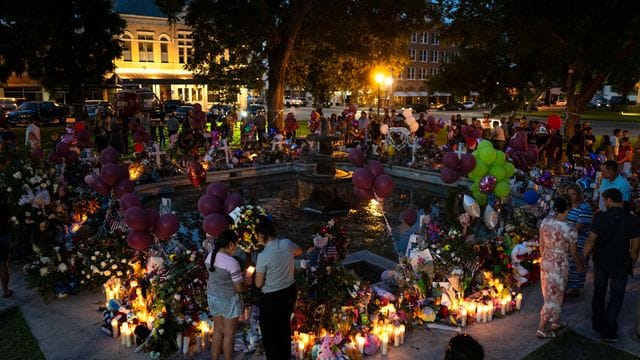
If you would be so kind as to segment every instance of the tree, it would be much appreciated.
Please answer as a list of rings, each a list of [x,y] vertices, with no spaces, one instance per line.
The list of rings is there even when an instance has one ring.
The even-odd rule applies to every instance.
[[[262,76],[266,71],[269,84],[267,95],[268,118],[279,128],[283,128],[284,91],[291,57],[297,47],[300,57],[307,51],[329,58],[339,59],[335,65],[342,65],[343,73],[356,63],[345,58],[375,39],[383,39],[377,44],[387,44],[390,37],[396,42],[398,34],[403,33],[406,39],[412,30],[426,21],[427,7],[423,0],[394,1],[390,0],[346,0],[327,2],[312,0],[251,1],[219,0],[156,0],[157,4],[173,19],[181,18],[193,29],[194,55],[188,66],[196,75],[210,83],[214,82],[228,86],[258,86]],[[333,66],[321,66],[312,60],[299,69],[309,70],[310,79],[314,79],[315,93],[321,94],[337,84],[333,81],[322,82],[328,70],[336,70]],[[328,50],[337,52],[323,53]]]
[[[483,89],[483,83],[499,83],[506,86],[494,89],[496,93],[506,92],[514,88],[518,94],[535,88],[534,93],[539,93],[540,88],[556,84],[562,84],[567,95],[567,120],[565,128],[567,135],[572,135],[573,125],[578,122],[588,103],[609,76],[622,72],[626,65],[632,64],[640,49],[640,12],[634,0],[615,0],[607,2],[592,0],[573,0],[563,1],[541,0],[532,5],[528,2],[504,0],[496,0],[489,2],[482,0],[456,1],[446,0],[440,2],[442,11],[440,19],[444,37],[460,45],[460,56],[447,66],[437,83],[441,85],[447,82],[448,74],[457,74],[456,67],[467,67],[473,62],[474,48],[485,56],[479,62],[499,64],[495,67],[502,70],[478,75],[469,85],[468,90]],[[489,69],[480,65],[478,72],[484,72]]]
[[[60,0],[49,6],[39,1],[26,0],[12,3],[4,8],[0,17],[0,80],[5,81],[13,73],[21,75],[25,70],[31,78],[38,80],[45,89],[53,92],[62,89],[68,89],[70,93],[69,98],[72,103],[79,103],[84,97],[85,86],[103,83],[105,74],[114,69],[113,59],[121,55],[121,45],[117,38],[123,31],[126,24],[122,18],[112,10],[112,1],[108,0],[85,1],[81,0]]]

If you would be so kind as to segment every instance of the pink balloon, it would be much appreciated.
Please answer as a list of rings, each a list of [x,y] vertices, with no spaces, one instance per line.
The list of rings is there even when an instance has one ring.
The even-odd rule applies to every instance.
[[[126,212],[129,208],[134,207],[139,207],[143,206],[138,196],[132,193],[128,193],[130,194],[124,194],[120,199],[120,209],[124,212]]]
[[[159,219],[156,225],[155,233],[158,238],[163,240],[167,240],[176,233],[179,227],[179,220],[177,215],[173,214],[163,214]]]
[[[404,223],[408,225],[408,226],[412,226],[416,223],[417,219],[417,214],[415,210],[413,209],[407,209],[403,212],[402,216]]]
[[[384,174],[384,167],[380,161],[376,160],[368,160],[366,166],[367,169],[372,173],[374,177],[378,177],[379,175]]]
[[[148,246],[152,244],[153,240],[150,234],[146,231],[131,231],[127,236],[127,242],[130,247],[137,250],[145,250]]]
[[[229,192],[229,188],[225,183],[219,182],[214,182],[210,184],[209,184],[207,188],[207,194],[213,195],[224,201],[225,200]]]
[[[203,224],[203,228],[206,233],[216,238],[221,232],[229,227],[229,223],[226,217],[220,214],[210,214],[204,218]]]
[[[374,183],[374,190],[376,195],[380,198],[385,198],[389,196],[393,192],[394,186],[394,181],[392,177],[386,174],[382,174],[377,176]]]
[[[101,177],[97,176],[99,177],[95,177],[93,182],[92,185],[93,190],[100,194],[104,196],[108,196],[111,190],[111,187],[104,182]]]
[[[119,178],[120,174],[120,170],[118,169],[118,165],[113,163],[107,163],[102,166],[100,173],[102,179],[107,185],[112,186],[116,185],[120,179]]]
[[[200,197],[197,203],[198,209],[202,216],[206,216],[213,213],[223,214],[225,209],[222,201],[216,196],[209,194],[205,194]]]
[[[225,213],[227,214],[234,210],[235,208],[243,205],[244,201],[242,197],[239,193],[235,192],[233,192],[228,194],[226,200],[225,198],[224,205]]]
[[[366,168],[358,168],[353,172],[352,177],[352,181],[353,185],[362,189],[368,190],[372,188],[375,178],[373,174]]]
[[[157,210],[149,208],[148,208],[144,210],[146,215],[148,227],[148,230],[153,232],[155,229],[158,222],[160,216]]]
[[[373,190],[369,189],[369,190],[359,188],[359,187],[354,186],[353,189],[353,193],[358,200],[363,202],[368,201],[374,198]]]
[[[366,157],[362,150],[353,148],[355,149],[350,150],[348,154],[349,158],[349,161],[355,166],[360,167],[364,166],[366,161]]]
[[[441,169],[440,177],[443,182],[447,184],[449,184],[453,183],[458,180],[460,175],[459,175],[458,171],[452,169],[447,167],[445,167]]]
[[[64,142],[61,141],[57,143],[55,147],[55,151],[58,155],[63,156],[68,152],[70,148],[68,144]]]
[[[95,179],[93,175],[91,174],[85,176],[84,180],[86,184],[91,186]]]
[[[127,179],[123,179],[118,182],[114,188],[114,192],[117,198],[120,198],[126,194],[128,194],[134,192],[135,186],[133,182],[131,180]]]
[[[143,208],[136,206],[128,208],[125,212],[124,217],[125,222],[129,227],[135,231],[146,231],[148,227],[147,217],[145,212]]]
[[[111,163],[117,163],[120,155],[116,149],[112,147],[108,147],[101,151],[100,159],[102,163],[102,164]]]
[[[460,159],[459,159],[457,154],[453,152],[446,152],[443,156],[443,163],[445,167],[452,169],[458,169],[459,165],[460,165]]]
[[[463,154],[460,159],[460,166],[459,168],[461,173],[465,175],[472,171],[475,168],[476,164],[476,159],[473,155],[469,154]]]

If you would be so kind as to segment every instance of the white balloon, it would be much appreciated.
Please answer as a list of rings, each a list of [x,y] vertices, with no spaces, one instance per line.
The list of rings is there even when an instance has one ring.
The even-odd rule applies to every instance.
[[[381,125],[380,126],[380,131],[382,135],[387,135],[387,134],[389,130],[389,126],[387,124],[383,124]]]
[[[413,134],[414,133],[418,130],[419,126],[419,124],[418,123],[414,121],[413,123],[409,124],[410,130]]]
[[[463,207],[466,212],[470,215],[474,217],[479,218],[481,213],[480,208],[478,204],[474,198],[470,196],[465,194],[463,198]]]
[[[485,224],[489,229],[493,229],[498,225],[499,221],[498,213],[496,211],[492,206],[488,205],[487,206],[484,212],[483,220]]]
[[[414,117],[411,109],[404,109],[402,115],[404,116],[406,124],[410,124],[411,122],[415,122],[415,117]]]

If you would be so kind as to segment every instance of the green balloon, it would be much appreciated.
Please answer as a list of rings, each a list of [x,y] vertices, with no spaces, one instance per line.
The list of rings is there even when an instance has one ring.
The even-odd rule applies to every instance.
[[[479,179],[486,175],[488,171],[488,166],[480,160],[479,159],[476,163],[476,167],[469,174],[470,178],[477,179]]]
[[[470,187],[471,192],[474,193],[479,193],[480,191],[479,187],[479,183],[480,179],[476,179],[472,184]]]
[[[488,200],[488,196],[487,195],[480,192],[475,192],[477,193],[472,193],[473,198],[477,201],[480,206],[482,206],[486,205]]]
[[[515,173],[515,166],[510,162],[506,162],[503,166],[506,172],[506,177],[509,178]]]
[[[480,153],[478,149],[477,149],[473,151],[472,154],[476,159],[477,160],[479,159],[479,155]]]
[[[494,189],[494,192],[497,197],[503,198],[507,197],[510,193],[510,186],[509,182],[505,180],[506,181],[501,181],[497,183]]]
[[[493,144],[488,140],[481,140],[477,147],[478,150],[481,150],[487,148],[493,149]]]
[[[490,174],[494,176],[498,182],[502,181],[502,180],[506,179],[506,171],[503,166],[494,164],[490,170]]]
[[[506,156],[504,152],[499,150],[497,150],[496,153],[496,158],[493,164],[494,166],[498,165],[502,165],[505,164],[506,160]]]
[[[487,164],[491,164],[495,161],[497,156],[496,151],[496,150],[491,147],[486,147],[484,148],[479,150],[479,156],[482,161]]]

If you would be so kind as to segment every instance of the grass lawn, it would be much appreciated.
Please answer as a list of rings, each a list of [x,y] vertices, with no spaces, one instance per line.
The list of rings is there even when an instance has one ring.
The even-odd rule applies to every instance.
[[[0,353],[2,358],[7,359],[45,359],[38,345],[22,315],[21,310],[17,307],[14,307],[0,311]]]
[[[581,116],[581,120],[596,121],[630,122],[640,122],[640,115],[623,115],[619,112],[603,110],[588,110]],[[552,114],[558,114],[563,116],[564,108],[550,108],[537,112],[527,112],[520,114],[529,117],[541,117],[545,118]]]
[[[604,343],[587,338],[576,333],[570,330],[567,330],[556,338],[550,341],[535,351],[526,356],[523,360],[548,360],[552,359],[573,360],[584,360],[593,359],[595,360],[606,359],[627,360],[638,359],[638,357],[612,347]]]

